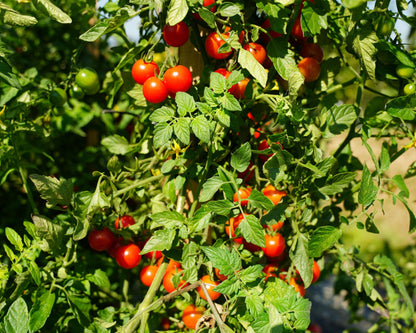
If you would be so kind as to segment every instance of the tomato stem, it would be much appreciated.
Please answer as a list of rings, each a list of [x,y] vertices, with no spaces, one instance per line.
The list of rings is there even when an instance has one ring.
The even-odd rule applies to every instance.
[[[138,187],[148,184],[152,182],[160,179],[164,177],[163,173],[158,175],[154,176],[135,182],[132,184],[124,188],[117,191],[112,195],[115,197],[117,197],[130,191]]]

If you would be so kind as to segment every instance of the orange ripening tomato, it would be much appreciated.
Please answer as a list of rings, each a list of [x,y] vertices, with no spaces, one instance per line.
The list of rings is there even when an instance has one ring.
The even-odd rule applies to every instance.
[[[230,92],[235,98],[240,99],[244,99],[245,97],[245,92],[248,82],[249,84],[250,79],[248,78],[244,78],[244,79],[240,81],[232,87]]]
[[[182,319],[185,325],[188,329],[195,329],[198,321],[203,315],[205,311],[205,307],[196,307],[195,305],[191,304],[185,308],[183,312]]]
[[[262,64],[265,62],[267,55],[265,48],[260,44],[253,42],[249,43],[248,43],[243,46],[244,50],[250,52],[259,63]]]
[[[228,276],[221,274],[218,268],[214,268],[215,275],[216,275],[219,280],[224,281],[228,279]]]
[[[262,190],[262,193],[273,202],[274,205],[276,205],[281,201],[282,197],[287,195],[285,191],[281,191],[276,189],[273,185],[269,184]]]
[[[168,293],[170,293],[176,290],[177,290],[174,285],[173,281],[173,277],[177,274],[182,274],[180,273],[184,270],[180,268],[176,269],[178,270],[171,270],[166,272],[163,279],[163,285],[165,289]],[[188,284],[187,282],[181,279],[178,285],[178,290],[183,288],[187,286]]]
[[[321,271],[319,266],[317,262],[314,259],[313,266],[313,277],[311,283],[314,283],[319,279]]]
[[[152,265],[148,265],[148,266],[143,267],[140,272],[140,279],[143,284],[148,287],[151,285],[155,277],[159,267],[157,266]]]
[[[234,195],[233,200],[235,202],[239,202],[239,196],[241,200],[240,202],[241,206],[245,206],[248,204],[248,200],[246,200],[250,195],[252,191],[252,188],[239,188],[238,190],[238,194],[237,191]]]
[[[303,45],[302,49],[300,54],[303,58],[310,57],[314,58],[318,63],[321,63],[323,59],[324,55],[323,51],[320,45],[315,43],[310,43],[306,41]]]
[[[120,218],[118,217],[116,218],[115,223],[115,227],[116,229],[120,229],[128,227],[135,224],[135,221],[133,217],[127,214],[120,217]]]
[[[304,38],[304,36],[303,31],[301,25],[301,16],[299,15],[296,19],[291,32],[292,36],[299,40],[305,39]]]
[[[231,238],[234,238],[233,241],[239,244],[242,244],[244,238],[240,237],[235,238],[236,236],[235,232],[238,227],[238,226],[244,218],[244,216],[241,212],[237,217],[234,217],[230,218],[230,220],[226,222],[225,231],[227,235]],[[247,215],[249,214],[244,214]]]
[[[213,301],[217,299],[221,296],[221,293],[214,291],[213,289],[220,284],[220,282],[211,280],[211,279],[208,275],[204,275],[201,279],[201,281],[205,286],[208,292],[209,296]],[[201,298],[205,300],[207,300],[207,298],[201,286],[199,286],[198,288],[197,286],[197,291]]]
[[[321,69],[320,70],[320,65],[317,60],[311,57],[306,57],[301,60],[298,64],[298,68],[302,75],[304,76],[305,82],[311,82],[316,80],[319,78]]]
[[[289,285],[293,286],[295,289],[295,291],[299,292],[299,294],[303,297],[305,294],[305,289],[303,285],[304,284],[299,284],[297,283],[295,278],[293,277],[291,277],[289,283]]]

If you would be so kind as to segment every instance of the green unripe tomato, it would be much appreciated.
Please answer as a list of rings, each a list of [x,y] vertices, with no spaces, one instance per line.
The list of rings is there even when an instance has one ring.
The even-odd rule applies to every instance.
[[[377,22],[375,27],[378,34],[384,36],[389,36],[392,32],[395,24],[395,20],[391,17],[381,17]]]
[[[413,74],[414,74],[415,68],[407,66],[403,64],[399,64],[396,68],[396,73],[399,77],[404,79],[408,79],[412,78]]]
[[[82,89],[85,94],[90,95],[96,94],[100,89],[100,85],[99,78],[97,73],[94,69],[90,68],[84,68],[79,71],[75,77],[75,83]]]
[[[70,91],[70,95],[72,98],[80,100],[81,99],[84,97],[84,93],[83,91],[78,85],[74,84],[71,88]]]
[[[405,95],[410,95],[415,93],[416,89],[416,85],[413,83],[409,83],[404,86],[403,91]]]
[[[67,101],[67,95],[65,91],[61,88],[54,88],[56,89],[52,90],[49,96],[49,100],[53,106],[58,107],[62,107]]]

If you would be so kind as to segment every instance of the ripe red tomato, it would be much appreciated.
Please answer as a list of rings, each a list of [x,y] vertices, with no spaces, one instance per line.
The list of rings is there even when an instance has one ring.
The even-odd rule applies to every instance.
[[[123,268],[127,269],[131,269],[135,267],[139,264],[141,260],[140,249],[136,244],[132,243],[122,246],[120,246],[116,251],[116,255],[115,257],[118,264]]]
[[[311,57],[306,57],[301,60],[298,64],[298,66],[299,70],[304,77],[305,78],[305,82],[310,82],[314,81],[318,79],[320,75],[320,65],[317,60]]]
[[[91,230],[88,237],[88,241],[91,248],[97,251],[105,251],[111,248],[111,246],[115,243],[116,239],[115,235],[107,228],[105,226],[103,229],[99,230]]]
[[[308,327],[307,329],[312,333],[323,333],[322,327],[318,324],[314,323],[311,323]]]
[[[147,79],[143,85],[143,94],[145,98],[145,99],[151,103],[160,103],[164,101],[168,96],[169,92],[163,81],[156,77],[151,77]]]
[[[230,220],[226,222],[225,231],[226,233],[230,238],[234,238],[233,241],[239,244],[242,244],[244,238],[240,237],[235,238],[236,236],[235,232],[238,226],[244,218],[244,216],[241,212],[237,217],[234,217],[230,218]],[[249,214],[244,214],[247,215]]]
[[[205,309],[204,307],[196,307],[195,305],[191,304],[185,308],[183,312],[182,319],[185,325],[188,329],[195,329],[197,324],[198,320],[204,315]]]
[[[293,286],[295,289],[295,291],[299,292],[302,297],[305,295],[305,289],[303,285],[304,284],[301,284],[297,283],[295,278],[293,277],[291,277],[289,281],[289,285]]]
[[[128,227],[135,224],[135,221],[133,217],[129,215],[126,214],[120,218],[118,216],[117,219],[115,221],[115,227],[116,229],[120,229]]]
[[[280,201],[282,197],[287,195],[285,191],[281,191],[276,189],[273,185],[269,184],[262,190],[262,193],[273,202],[274,205],[277,205]]]
[[[258,150],[265,150],[269,148],[270,148],[270,146],[267,141],[266,139],[265,139],[261,141],[258,147]],[[259,157],[262,162],[266,162],[273,154],[259,154]]]
[[[275,31],[271,30],[271,26],[270,19],[266,19],[261,26],[264,29],[268,31],[268,34],[261,32],[260,37],[261,41],[266,44],[269,43],[271,37],[272,38],[277,38],[282,36],[283,35]]]
[[[182,65],[179,65],[172,67],[167,70],[164,75],[164,81],[165,85],[170,93],[174,94],[180,91],[185,92],[192,86],[192,75],[188,68]]]
[[[263,226],[264,228],[273,232],[274,231],[278,231],[283,227],[284,223],[285,222],[279,221],[278,222],[272,225],[270,225],[264,224]]]
[[[323,59],[324,55],[323,51],[320,45],[315,43],[310,43],[306,41],[303,45],[302,49],[300,54],[303,58],[310,57],[314,58],[318,63],[321,63]]]
[[[220,282],[211,280],[210,276],[209,275],[205,275],[201,278],[201,282],[204,283],[204,284],[212,301],[218,299],[221,295],[222,294],[213,290],[216,286],[220,284]],[[201,286],[197,287],[197,291],[202,299],[207,300],[207,299]]]
[[[314,283],[319,279],[321,271],[319,266],[317,262],[314,259],[313,266],[313,277],[311,283]]]
[[[151,77],[153,77],[157,74],[159,74],[159,68],[157,64],[153,61],[147,63],[142,59],[138,59],[134,64],[132,68],[132,76],[135,81],[139,84],[143,85],[146,80]]]
[[[276,277],[277,279],[278,275],[277,276],[279,268],[279,267],[277,263],[270,263],[266,265],[265,265],[263,269],[263,271],[266,275],[265,278],[265,282],[266,282],[268,278],[272,277]]]
[[[209,7],[210,11],[214,13],[216,11],[215,0],[204,0],[203,2],[203,6],[205,7]],[[202,19],[199,13],[193,13],[193,16],[198,19]]]
[[[245,97],[245,92],[248,82],[250,81],[249,78],[245,78],[239,82],[232,87],[233,88],[235,88],[230,92],[235,98],[240,99],[244,99]]]
[[[279,234],[271,235],[265,234],[265,239],[266,247],[262,249],[265,255],[270,258],[275,258],[281,255],[284,251],[286,247],[285,241],[282,235],[278,233]]]
[[[221,274],[218,268],[214,268],[214,272],[218,279],[222,281],[224,281],[228,279],[228,276]]]
[[[304,38],[304,36],[303,31],[301,25],[301,16],[299,15],[296,19],[291,32],[292,36],[299,40],[305,39]]]
[[[245,171],[241,172],[238,173],[238,178],[239,178],[243,179],[245,183],[247,183],[251,180],[254,175],[255,171],[253,167],[253,163],[250,161],[249,165]]]
[[[226,33],[221,34],[221,38],[216,32],[211,32],[207,37],[205,41],[205,49],[208,55],[213,58],[216,59],[224,59],[231,55],[232,51],[232,50],[228,52],[223,53],[219,53],[219,48],[227,42],[223,41],[227,39],[229,35],[230,34]]]
[[[123,237],[119,236],[121,237],[116,237],[115,241],[114,242],[111,247],[107,250],[108,254],[113,258],[117,257],[116,256],[117,249],[122,246],[124,241]]]
[[[265,48],[260,44],[253,42],[252,42],[244,45],[243,47],[246,51],[250,52],[259,63],[262,64],[265,62],[267,55]]]
[[[178,47],[184,45],[187,41],[189,37],[189,29],[187,25],[182,21],[172,26],[166,24],[163,29],[163,37],[166,43],[171,46],[176,47]]]
[[[166,272],[171,271],[169,270],[173,270],[176,271],[174,270],[179,269],[181,268],[181,264],[172,259],[171,258],[167,267]]]
[[[252,188],[244,188],[242,187],[238,189],[238,194],[237,191],[234,195],[233,201],[235,202],[239,202],[240,201],[241,206],[245,206],[248,204],[248,200],[244,200],[247,199],[249,197],[252,191]],[[239,199],[240,196],[241,202]]]
[[[243,238],[242,241],[242,243],[245,249],[253,253],[261,250],[261,247],[252,243],[248,242]]]
[[[143,284],[149,288],[152,283],[158,270],[158,266],[150,265],[143,267],[140,272],[140,279]]]
[[[175,270],[171,269],[173,270],[166,271],[166,272],[163,279],[163,285],[165,289],[168,293],[170,293],[176,290],[173,283],[173,277],[177,274],[182,274],[180,273],[184,270],[180,268],[178,268]],[[180,289],[187,286],[188,284],[187,282],[181,279],[178,286],[178,289]]]
[[[170,328],[171,323],[169,319],[170,318],[164,317],[161,320],[161,321],[160,325],[163,330],[169,330]]]
[[[164,254],[160,251],[156,250],[157,251],[151,251],[143,255],[147,258],[151,260],[155,260],[160,259],[163,255]],[[146,243],[148,241],[147,239]]]

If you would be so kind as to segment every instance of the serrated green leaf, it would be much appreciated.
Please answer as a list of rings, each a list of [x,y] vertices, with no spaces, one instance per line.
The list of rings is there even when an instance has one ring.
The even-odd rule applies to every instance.
[[[222,75],[216,72],[212,72],[210,76],[210,87],[213,91],[214,93],[219,94],[220,94],[226,91],[227,87],[227,85],[226,78]]]
[[[251,215],[245,215],[243,220],[239,224],[237,229],[240,230],[243,237],[247,242],[262,247],[266,246],[264,235],[264,229],[261,225],[259,221],[256,216],[249,214]]]
[[[242,266],[241,260],[237,252],[233,250],[229,251],[228,249],[216,247],[201,247],[201,248],[211,262],[214,268],[218,268],[220,273],[227,276],[233,276],[236,272],[240,270]]]
[[[254,189],[253,189],[250,194],[248,198],[249,203],[254,207],[257,208],[266,210],[270,210],[274,208],[274,206],[273,202],[262,193]]]
[[[240,15],[240,11],[241,9],[238,4],[236,4],[229,2],[223,2],[218,9],[218,13],[219,12],[221,16],[228,17],[232,17],[238,15]]]
[[[326,195],[334,195],[341,192],[345,188],[353,181],[357,173],[353,172],[344,172],[346,173],[341,173],[329,178],[326,183],[323,187],[319,188],[319,192]]]
[[[352,46],[360,61],[361,66],[365,71],[371,80],[375,80],[375,69],[376,63],[374,62],[374,58],[377,52],[375,44],[378,42],[378,38],[376,34],[372,28],[366,27],[359,30],[356,35],[352,43]]]
[[[137,145],[131,145],[124,136],[121,136],[117,134],[113,134],[115,135],[104,137],[101,142],[102,145],[107,148],[110,153],[118,155],[125,155],[130,153],[136,150],[137,149]]]
[[[193,232],[197,232],[205,229],[208,225],[212,218],[213,214],[210,209],[206,207],[202,207],[196,211],[194,215],[190,220],[190,227]]]
[[[42,244],[41,247],[42,250],[48,252],[56,252],[64,246],[63,240],[65,232],[62,226],[52,222],[49,218],[39,215],[34,214],[32,217],[33,222],[35,226],[36,235],[45,241],[46,243]]]
[[[181,214],[175,211],[165,211],[157,213],[151,215],[152,222],[152,229],[158,227],[173,228],[181,226],[185,221],[185,217]]]
[[[309,286],[312,280],[312,270],[313,260],[309,256],[308,241],[306,237],[302,234],[298,234],[297,242],[295,251],[290,253],[290,257],[296,268],[298,270],[305,287],[306,288]]]
[[[188,145],[189,145],[190,141],[190,133],[191,119],[189,118],[179,118],[177,122],[174,125],[174,132],[177,137],[183,144]]]
[[[59,179],[53,177],[33,174],[29,177],[35,185],[37,189],[41,195],[42,199],[46,200],[50,204],[54,206],[59,205],[69,205],[71,201],[73,190],[73,185],[71,181],[63,178]]]
[[[245,302],[249,311],[249,313],[255,317],[259,315],[264,312],[263,301],[259,294],[255,292],[254,293],[254,289],[252,289],[245,298]]]
[[[36,293],[36,297],[34,302],[30,310],[29,316],[30,318],[29,325],[31,332],[37,332],[43,327],[51,313],[53,306],[55,302],[55,294],[50,292],[49,290],[43,289],[38,289]]]
[[[317,35],[321,32],[322,29],[327,29],[328,27],[327,16],[320,13],[315,12],[313,7],[305,3],[305,5],[301,13],[301,26],[304,36],[307,37]]]
[[[399,196],[403,196],[407,198],[409,198],[409,191],[407,186],[402,176],[400,175],[396,175],[394,176],[393,176],[392,180],[395,184],[400,190],[401,191],[399,195]]]
[[[27,305],[23,298],[19,297],[12,303],[7,312],[3,320],[4,322],[5,333],[25,333],[29,332],[29,315]]]
[[[259,82],[261,86],[265,87],[267,82],[268,74],[267,70],[258,62],[250,52],[244,49],[240,49],[238,53],[238,61],[241,66],[249,71],[250,74]]]
[[[354,123],[357,118],[355,107],[352,105],[345,104],[341,105],[335,105],[327,111],[327,127],[331,134],[341,134],[345,130],[349,129],[350,126]]]
[[[262,274],[263,266],[259,265],[253,265],[246,268],[239,272],[239,278],[246,284],[256,281],[258,278],[262,277]]]
[[[5,232],[5,234],[9,242],[14,246],[17,251],[21,252],[23,249],[23,244],[21,236],[14,230],[12,228],[8,227],[6,227]]]
[[[169,124],[165,122],[162,122],[155,125],[154,132],[153,145],[154,143],[155,148],[159,148],[170,143],[171,138],[173,134],[173,127],[169,125]]]
[[[214,291],[218,292],[222,294],[229,295],[235,294],[241,287],[241,282],[234,276],[229,276],[228,279],[222,282],[214,288]]]
[[[150,121],[158,123],[161,122],[166,122],[171,121],[175,114],[175,110],[169,107],[163,106],[153,111],[149,118]]]
[[[94,274],[88,274],[86,275],[86,279],[90,281],[100,288],[110,288],[110,286],[111,284],[109,279],[107,273],[100,269],[96,269],[94,272]]]
[[[225,92],[225,93],[220,99],[222,107],[226,110],[231,111],[241,111],[242,109],[241,105],[240,104],[236,98],[231,94],[229,92]]]
[[[203,115],[199,115],[193,119],[191,123],[191,127],[192,131],[198,139],[205,143],[209,143],[211,138],[210,126],[209,122]]]
[[[363,169],[362,176],[361,184],[359,193],[358,198],[359,203],[366,207],[370,206],[376,199],[377,197],[378,189],[374,184],[373,179],[372,181],[372,176],[366,164],[365,164]]]
[[[210,178],[204,183],[201,191],[199,200],[202,202],[205,202],[211,199],[214,195],[220,188],[223,184],[223,181],[217,176],[212,176],[214,177]]]
[[[251,147],[249,142],[247,142],[241,146],[236,150],[232,153],[231,160],[231,166],[239,172],[242,172],[246,170],[250,163],[252,154],[251,153]]]
[[[312,235],[309,244],[309,256],[317,258],[322,256],[325,251],[329,249],[339,240],[342,235],[342,230],[331,226],[323,226],[316,229]]]
[[[295,61],[293,52],[287,48],[287,40],[279,38],[273,38],[269,43],[267,47],[267,52],[275,67],[279,74],[284,80],[288,80],[290,73],[294,71],[298,71],[298,69]]]
[[[8,6],[3,3],[0,3],[0,20],[5,24],[20,26],[25,27],[31,26],[37,24],[38,22],[36,18],[32,16],[22,14]]]
[[[183,117],[188,113],[192,113],[196,108],[196,104],[194,98],[190,95],[184,92],[177,92],[175,98],[175,102],[177,106],[179,115]]]

